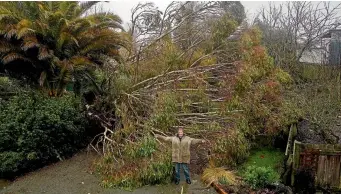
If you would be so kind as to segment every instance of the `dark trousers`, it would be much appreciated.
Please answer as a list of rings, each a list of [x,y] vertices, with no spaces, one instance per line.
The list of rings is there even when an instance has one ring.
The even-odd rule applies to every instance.
[[[180,171],[182,167],[184,171],[184,173],[186,180],[190,180],[190,177],[188,165],[187,163],[175,163],[175,180],[178,181],[180,180]]]

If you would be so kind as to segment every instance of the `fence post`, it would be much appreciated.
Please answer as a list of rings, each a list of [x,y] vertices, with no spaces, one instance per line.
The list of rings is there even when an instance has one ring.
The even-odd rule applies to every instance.
[[[293,143],[292,143],[297,133],[297,129],[295,124],[292,124],[290,127],[288,138],[286,149],[285,154],[285,156],[287,156],[291,154],[292,154],[292,148],[293,144],[292,146]]]
[[[296,175],[299,165],[300,154],[301,150],[301,144],[300,142],[295,140],[294,142],[293,151],[293,163],[292,168],[291,181],[291,185],[294,186],[295,179],[295,175]]]

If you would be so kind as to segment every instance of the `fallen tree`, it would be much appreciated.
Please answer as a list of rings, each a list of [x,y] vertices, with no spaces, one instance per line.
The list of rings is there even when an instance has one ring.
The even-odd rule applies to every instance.
[[[179,126],[185,127],[186,133],[194,137],[207,139],[212,143],[205,148],[211,152],[210,158],[204,161],[210,161],[215,167],[226,166],[233,168],[246,159],[249,153],[251,142],[257,135],[263,134],[270,138],[285,129],[286,125],[296,120],[296,116],[281,95],[283,90],[291,81],[290,76],[279,68],[274,66],[272,59],[268,56],[265,49],[260,44],[261,34],[259,30],[245,26],[237,30],[236,22],[227,20],[225,16],[217,18],[209,31],[201,32],[203,36],[195,36],[201,41],[191,44],[186,44],[178,40],[184,39],[188,36],[187,29],[177,28],[172,35],[158,38],[163,32],[145,38],[155,38],[156,42],[141,49],[132,51],[134,57],[127,61],[126,65],[115,65],[107,64],[108,71],[103,72],[107,78],[101,86],[104,92],[102,96],[97,96],[93,104],[88,106],[88,116],[97,119],[104,130],[94,140],[90,146],[105,157],[96,165],[105,178],[102,183],[105,187],[133,188],[147,184],[158,184],[170,181],[172,166],[168,146],[154,139],[153,135],[157,133],[172,137]],[[223,32],[220,37],[213,37],[214,32],[222,25],[227,25],[232,29]],[[237,35],[232,38],[227,38],[236,30]],[[197,21],[191,24],[196,26]],[[208,58],[202,57],[209,54]],[[207,158],[207,154],[202,155]]]

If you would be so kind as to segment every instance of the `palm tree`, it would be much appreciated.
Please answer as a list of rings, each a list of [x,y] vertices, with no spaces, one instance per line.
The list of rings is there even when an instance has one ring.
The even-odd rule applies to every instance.
[[[126,38],[121,25],[121,20],[116,14],[104,12],[89,14],[89,10],[98,2],[0,2],[0,58],[3,65],[3,69],[16,73],[17,76],[25,76],[33,79],[43,87],[48,89],[50,95],[54,96],[61,95],[67,83],[72,81],[86,78],[91,79],[91,73],[96,68],[102,66],[104,60],[111,59],[118,61],[120,60],[119,47],[127,48],[129,44]]]

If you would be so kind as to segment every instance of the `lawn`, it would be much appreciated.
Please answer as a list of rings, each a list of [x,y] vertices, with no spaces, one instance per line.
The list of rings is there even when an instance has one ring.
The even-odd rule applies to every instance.
[[[238,170],[238,174],[243,174],[244,170],[249,166],[265,167],[269,167],[273,169],[277,174],[276,178],[277,177],[279,178],[283,170],[283,166],[284,156],[285,158],[284,152],[280,151],[279,149],[269,148],[263,148],[251,151],[250,155],[247,161],[243,164],[241,166]]]

